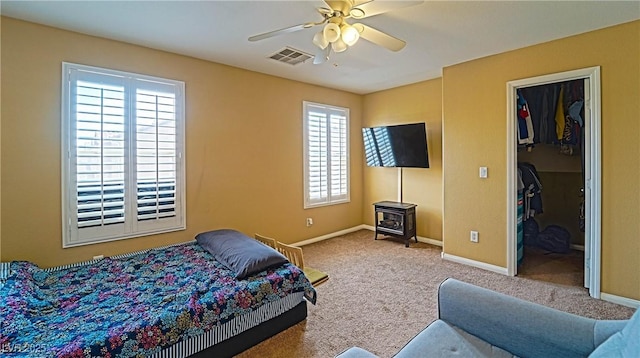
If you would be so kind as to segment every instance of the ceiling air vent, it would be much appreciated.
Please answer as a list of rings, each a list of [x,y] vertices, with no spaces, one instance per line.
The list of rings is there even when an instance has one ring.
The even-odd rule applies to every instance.
[[[268,57],[274,60],[292,65],[296,65],[304,62],[314,56],[303,52],[289,47],[285,47],[285,48],[274,54]]]

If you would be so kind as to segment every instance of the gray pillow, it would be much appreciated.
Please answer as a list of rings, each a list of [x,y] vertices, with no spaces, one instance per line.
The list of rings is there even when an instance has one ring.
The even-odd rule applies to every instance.
[[[234,272],[237,279],[243,279],[251,275],[265,270],[268,268],[282,265],[288,261],[284,256],[275,250],[237,231],[228,229],[223,229],[200,233],[196,237],[196,242],[214,256],[215,259]]]

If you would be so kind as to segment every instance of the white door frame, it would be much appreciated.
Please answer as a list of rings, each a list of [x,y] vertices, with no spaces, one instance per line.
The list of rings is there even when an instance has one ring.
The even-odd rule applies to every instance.
[[[580,79],[589,79],[588,88],[591,98],[585,98],[585,117],[585,257],[585,287],[589,288],[590,297],[600,298],[601,256],[601,117],[600,66],[511,81],[507,83],[507,202],[507,273],[511,276],[517,275],[517,229],[516,225],[517,215],[517,190],[516,183],[517,157],[516,90],[519,88]]]

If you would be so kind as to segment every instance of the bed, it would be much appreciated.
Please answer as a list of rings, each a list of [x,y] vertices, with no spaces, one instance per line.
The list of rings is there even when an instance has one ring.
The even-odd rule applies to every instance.
[[[306,318],[306,301],[315,304],[317,293],[299,268],[287,262],[238,278],[238,270],[196,241],[72,265],[47,269],[41,269],[32,263],[21,261],[1,264],[0,270],[0,355],[11,357],[148,357],[232,356]]]

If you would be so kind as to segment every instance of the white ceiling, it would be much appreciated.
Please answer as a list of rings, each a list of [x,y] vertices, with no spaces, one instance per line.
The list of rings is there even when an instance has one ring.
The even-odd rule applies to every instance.
[[[311,60],[294,66],[277,62],[267,57],[287,46],[312,54],[316,51],[311,41],[317,27],[255,42],[247,41],[249,36],[307,22],[322,20],[316,9],[327,5],[321,0],[293,1],[3,1],[0,5],[2,15],[65,29],[167,51],[295,80],[363,94],[439,77],[443,67],[502,52],[622,23],[640,19],[640,1],[430,1],[359,20],[363,23],[407,41],[407,46],[399,52],[393,52],[363,40],[343,53],[333,54],[328,62],[315,66]],[[374,0],[382,4],[386,0]]]

